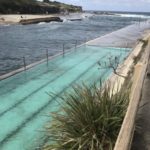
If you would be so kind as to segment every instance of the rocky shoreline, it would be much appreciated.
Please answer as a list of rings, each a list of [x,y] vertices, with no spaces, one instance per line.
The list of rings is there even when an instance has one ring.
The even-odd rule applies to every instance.
[[[81,6],[77,6],[63,3],[55,1],[45,0],[41,1],[33,0],[0,0],[0,14],[53,14],[65,12],[82,12],[82,8]]]

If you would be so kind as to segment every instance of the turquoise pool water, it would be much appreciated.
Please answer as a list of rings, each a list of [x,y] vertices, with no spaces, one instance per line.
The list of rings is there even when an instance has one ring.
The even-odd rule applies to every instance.
[[[48,67],[46,62],[38,65],[33,68],[15,75],[4,80],[0,80],[0,125],[1,129],[0,134],[0,150],[29,150],[36,149],[42,140],[41,139],[44,134],[44,127],[49,120],[50,122],[50,112],[52,112],[59,108],[59,104],[57,100],[57,96],[61,94],[74,84],[80,84],[83,82],[87,84],[91,84],[98,81],[101,77],[105,80],[111,74],[112,70],[108,68],[99,69],[97,62],[99,61],[103,62],[108,61],[108,57],[119,57],[121,61],[127,56],[130,50],[126,51],[128,49],[96,47],[84,45],[80,47],[75,50],[68,53],[64,56],[58,56],[49,61]],[[47,94],[53,92],[57,95],[52,98]]]

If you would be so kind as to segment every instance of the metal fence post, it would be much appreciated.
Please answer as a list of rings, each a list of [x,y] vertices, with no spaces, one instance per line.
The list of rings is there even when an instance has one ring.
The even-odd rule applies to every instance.
[[[139,16],[139,27],[140,29],[141,22],[141,18]]]
[[[126,49],[124,50],[127,50],[128,46],[128,42],[126,42]]]
[[[65,44],[63,42],[63,58],[65,54]]]
[[[77,39],[75,42],[75,51],[77,48]]]
[[[86,45],[87,39],[85,37],[85,44],[84,42],[85,48],[86,51]]]
[[[48,67],[48,48],[46,51],[46,55],[47,65]]]
[[[26,71],[26,60],[24,56],[23,59],[24,71]]]

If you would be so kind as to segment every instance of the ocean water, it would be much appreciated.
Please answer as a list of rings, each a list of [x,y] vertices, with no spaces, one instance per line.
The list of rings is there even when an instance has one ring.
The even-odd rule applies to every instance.
[[[23,57],[25,57],[27,65],[40,60],[46,57],[46,51],[48,50],[49,56],[54,55],[63,50],[63,44],[65,49],[69,49],[75,46],[76,40],[78,45],[92,39],[119,29],[129,25],[140,21],[144,21],[150,18],[148,14],[135,14],[121,13],[113,15],[102,15],[90,13],[85,13],[83,14],[74,14],[69,16],[63,17],[64,22],[60,23],[55,22],[47,23],[42,23],[30,25],[0,25],[0,75],[10,72],[23,66]],[[69,18],[82,18],[82,21],[69,21]]]

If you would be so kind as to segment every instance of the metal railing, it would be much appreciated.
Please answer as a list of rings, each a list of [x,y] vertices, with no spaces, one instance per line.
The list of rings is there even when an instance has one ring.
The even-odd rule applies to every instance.
[[[36,58],[34,57],[30,58],[25,57],[27,56],[23,56],[20,58],[16,58],[19,59],[19,63],[14,63],[18,66],[19,66],[17,70],[15,69],[14,71],[12,68],[10,73],[3,74],[5,75],[0,75],[0,80],[4,79],[15,74],[19,73],[19,72],[28,70],[30,68],[34,67],[34,66],[43,62],[46,62],[47,68],[49,65],[49,60],[59,55],[63,57],[63,59],[68,52],[77,51],[78,48],[82,46],[83,46],[86,51],[87,46],[85,45],[91,46],[93,45],[88,45],[88,39],[83,39],[85,40],[78,40],[70,41],[72,40],[67,41],[61,40],[62,41],[57,41],[53,43],[49,43],[50,47],[51,47],[51,50],[50,48],[46,48],[45,53],[42,53],[39,57],[41,59],[39,60],[35,60],[32,62],[29,61],[31,60],[29,59],[33,60],[32,58]],[[58,48],[54,50],[55,49],[52,49],[52,47],[58,46],[59,47],[59,51]],[[55,52],[55,53],[51,55],[49,52],[50,51]],[[101,45],[98,47],[107,47],[105,46],[101,46]],[[127,49],[126,47],[124,51],[127,51]],[[120,50],[122,50],[121,48]],[[56,52],[57,50],[57,54]],[[35,56],[37,57],[39,56],[37,56]]]
[[[49,63],[49,61],[50,59],[55,57],[59,55],[62,55],[63,59],[67,53],[72,51],[76,51],[78,47],[85,45],[86,45],[85,41],[87,40],[76,40],[71,42],[73,43],[68,43],[68,41],[63,41],[63,40],[58,42],[52,43],[49,44],[52,45],[60,45],[58,46],[63,48],[61,50],[55,49],[55,50],[51,48],[52,49],[46,49],[45,54],[39,55],[40,60],[34,61],[30,63],[29,62],[29,58],[25,57],[27,56],[23,56],[20,58],[12,58],[15,59],[19,60],[19,62],[13,63],[17,65],[15,66],[19,66],[18,69],[16,67],[13,67],[17,69],[14,69],[16,70],[10,69],[12,71],[3,75],[0,75],[0,80],[1,80],[13,75],[22,71],[25,71],[30,68],[34,66],[43,62],[46,62],[47,67]],[[53,51],[54,53],[55,54],[50,54],[49,51]],[[33,58],[32,56],[31,60]],[[38,57],[37,55],[36,57]]]

